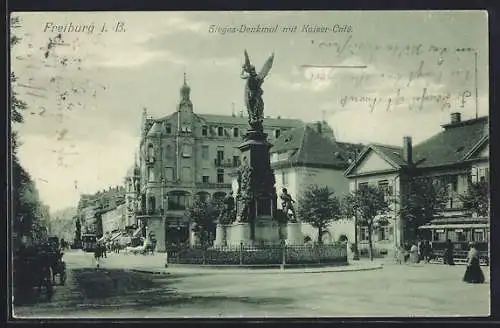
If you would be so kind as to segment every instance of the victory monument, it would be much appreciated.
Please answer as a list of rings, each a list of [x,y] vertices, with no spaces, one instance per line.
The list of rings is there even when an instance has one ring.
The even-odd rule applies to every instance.
[[[264,108],[262,85],[273,64],[274,53],[268,58],[259,73],[256,72],[255,66],[251,64],[247,51],[244,51],[245,60],[240,77],[246,81],[245,90],[245,103],[247,110],[249,127],[248,131],[243,137],[243,142],[238,147],[241,152],[240,158],[241,164],[237,171],[235,179],[235,197],[233,201],[226,199],[224,208],[219,219],[216,236],[215,246],[279,244],[283,238],[280,232],[280,225],[276,219],[277,209],[277,197],[274,174],[270,164],[270,150],[272,146],[267,140],[267,134],[263,131]]]

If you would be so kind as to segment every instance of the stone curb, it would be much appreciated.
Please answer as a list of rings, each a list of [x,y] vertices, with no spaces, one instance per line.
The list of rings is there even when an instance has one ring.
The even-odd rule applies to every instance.
[[[194,267],[187,270],[175,270],[167,273],[168,268],[164,269],[166,271],[151,269],[146,269],[132,268],[131,271],[141,273],[164,275],[168,275],[179,272],[178,273],[191,271],[190,274],[205,274],[209,273],[214,274],[227,274],[236,273],[243,274],[241,273],[250,274],[298,274],[321,273],[351,272],[370,271],[383,269],[383,264],[372,265],[373,266],[359,267],[347,266],[341,269],[337,268],[308,269],[304,270],[292,269],[284,269],[286,270],[276,269],[272,270],[268,269],[241,270],[235,269],[209,269],[205,268],[201,270],[195,270]]]

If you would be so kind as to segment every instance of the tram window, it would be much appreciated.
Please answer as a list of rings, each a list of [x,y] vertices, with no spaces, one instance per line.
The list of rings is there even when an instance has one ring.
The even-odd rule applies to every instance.
[[[448,236],[449,239],[453,242],[454,242],[458,241],[458,237],[456,232],[454,231],[449,231]]]
[[[442,231],[435,231],[434,234],[434,241],[445,241],[445,232],[441,230]]]
[[[476,230],[475,232],[474,230],[474,241],[478,241],[481,242],[485,240],[484,235],[484,231],[480,230]]]

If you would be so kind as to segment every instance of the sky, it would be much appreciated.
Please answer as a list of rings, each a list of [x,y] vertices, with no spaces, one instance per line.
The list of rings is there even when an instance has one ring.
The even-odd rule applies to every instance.
[[[24,123],[13,127],[19,133],[22,144],[19,150],[20,161],[35,180],[41,199],[54,211],[77,204],[80,195],[122,184],[127,170],[133,163],[140,136],[140,123],[144,107],[152,117],[164,116],[175,112],[183,77],[186,72],[195,112],[231,115],[233,109],[246,112],[243,101],[244,82],[239,78],[245,48],[258,72],[270,54],[275,53],[273,66],[263,86],[266,116],[301,119],[310,122],[326,119],[339,141],[401,145],[403,136],[411,136],[416,144],[442,130],[440,125],[449,121],[450,113],[459,111],[464,119],[488,115],[488,14],[479,11],[415,12],[370,12],[366,11],[308,12],[49,12],[15,13],[22,21],[12,32],[23,39],[11,51],[11,68],[18,78],[13,88],[28,105]],[[275,32],[258,31],[259,27],[277,28]]]

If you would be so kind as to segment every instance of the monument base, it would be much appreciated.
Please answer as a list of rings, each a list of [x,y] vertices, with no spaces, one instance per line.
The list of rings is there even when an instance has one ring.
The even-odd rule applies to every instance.
[[[217,224],[216,229],[216,237],[214,243],[214,247],[222,247],[227,245],[227,234],[228,226],[226,225]]]
[[[280,224],[271,217],[261,217],[257,218],[257,222],[255,226],[254,239],[255,245],[278,245],[281,243]]]
[[[289,222],[287,225],[287,244],[290,245],[303,245],[304,243],[304,239],[301,228],[301,223],[299,222]]]
[[[226,246],[240,246],[241,244],[246,245],[252,245],[251,234],[251,228],[250,223],[240,222],[236,222],[226,227]]]

